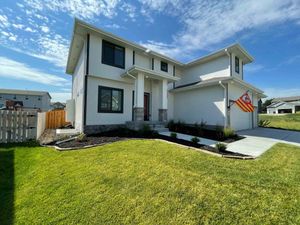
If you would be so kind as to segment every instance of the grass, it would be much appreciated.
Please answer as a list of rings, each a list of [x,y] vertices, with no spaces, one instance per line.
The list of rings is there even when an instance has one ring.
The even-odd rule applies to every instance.
[[[259,117],[259,119],[264,120],[268,120],[271,122],[269,126],[269,127],[273,127],[286,129],[295,130],[300,130],[300,113],[296,113],[296,114],[275,115],[271,115],[261,114]]]
[[[160,224],[300,224],[300,148],[282,144],[276,145],[259,159],[250,161],[236,160],[221,158],[158,141],[152,140],[129,140],[89,149],[77,151],[59,152],[49,148],[35,146],[30,144],[5,146],[0,149],[0,224]]]

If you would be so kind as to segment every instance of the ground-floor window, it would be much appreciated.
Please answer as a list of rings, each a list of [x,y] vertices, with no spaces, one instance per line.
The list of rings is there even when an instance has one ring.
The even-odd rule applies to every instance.
[[[123,113],[123,90],[121,89],[99,86],[98,91],[98,112],[101,113]]]

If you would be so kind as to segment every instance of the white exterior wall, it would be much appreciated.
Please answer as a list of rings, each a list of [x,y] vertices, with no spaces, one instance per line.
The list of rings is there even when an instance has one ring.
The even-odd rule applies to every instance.
[[[92,77],[88,77],[87,96],[87,106],[86,125],[99,125],[118,124],[122,124],[126,122],[132,120],[132,97],[134,89],[134,84],[127,83],[121,82],[100,78]],[[98,86],[105,86],[114,88],[123,89],[124,102],[123,107],[123,113],[98,113]]]
[[[224,108],[224,89],[219,86],[210,86],[186,91],[178,92],[174,92],[174,120],[181,120],[187,123],[192,124],[196,122],[201,123],[202,120],[208,124],[206,125],[217,125],[224,126],[224,121],[225,115]]]
[[[50,98],[47,94],[45,95],[27,95],[19,94],[13,95],[15,94],[10,94],[0,93],[0,105],[1,107],[6,105],[6,101],[9,100],[18,101],[22,101],[23,103],[23,107],[26,108],[39,109],[42,111],[46,111],[50,110]]]
[[[83,131],[83,112],[84,92],[84,83],[85,69],[86,47],[84,46],[82,50],[78,61],[73,75],[72,84],[72,99],[74,99],[75,103],[75,129],[76,129],[81,132]]]
[[[268,114],[278,114],[278,110],[287,109],[293,110],[292,111],[292,113],[295,113],[295,105],[290,104],[286,103],[284,104],[279,106],[275,108],[268,108],[267,111]]]
[[[99,76],[99,77],[116,80],[127,82],[131,82],[132,79],[128,78],[122,78],[121,75],[127,70],[133,66],[133,49],[129,48],[124,45],[119,45],[125,48],[125,67],[124,69],[104,64],[102,64],[102,40],[103,40],[100,36],[90,35],[90,44],[89,71],[89,75]],[[167,73],[160,70],[160,58],[150,56],[140,52],[135,52],[135,65],[144,68],[152,70],[152,58],[154,58],[154,71],[163,73]],[[168,74],[173,76],[173,64],[168,61]],[[176,67],[176,72],[180,74],[180,72]]]
[[[247,112],[243,112],[236,104],[232,104],[231,106],[229,116],[230,114],[230,127],[234,129],[235,130],[239,130],[250,129],[254,127],[257,127],[258,113],[257,114],[258,99],[256,95],[250,91],[248,93],[251,99],[252,103],[255,107],[255,112],[251,113]],[[228,87],[228,96],[229,100],[233,100],[234,101],[236,100],[244,94],[247,90],[246,88],[242,88],[240,85],[234,84],[229,84]]]
[[[185,68],[182,72],[181,80],[179,80],[176,84],[176,86],[181,85],[187,84],[195,82],[209,79],[213,78],[230,76],[230,68],[229,57],[226,55],[218,58],[214,60],[204,63],[192,66],[188,68]]]

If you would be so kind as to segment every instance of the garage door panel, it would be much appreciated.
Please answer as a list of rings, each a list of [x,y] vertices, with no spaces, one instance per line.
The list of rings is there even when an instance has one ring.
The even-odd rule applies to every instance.
[[[235,130],[240,130],[251,129],[252,127],[252,113],[244,112],[235,104],[231,106],[230,115],[230,122],[231,128],[233,128]]]

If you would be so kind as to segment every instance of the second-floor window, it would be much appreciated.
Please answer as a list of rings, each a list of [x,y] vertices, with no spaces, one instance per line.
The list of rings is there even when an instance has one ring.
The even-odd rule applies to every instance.
[[[168,72],[168,64],[165,62],[161,61],[161,71]]]
[[[103,40],[102,43],[102,63],[105,64],[125,69],[125,48]]]
[[[238,73],[239,73],[240,69],[239,62],[239,58],[237,57],[235,57],[235,72]]]

